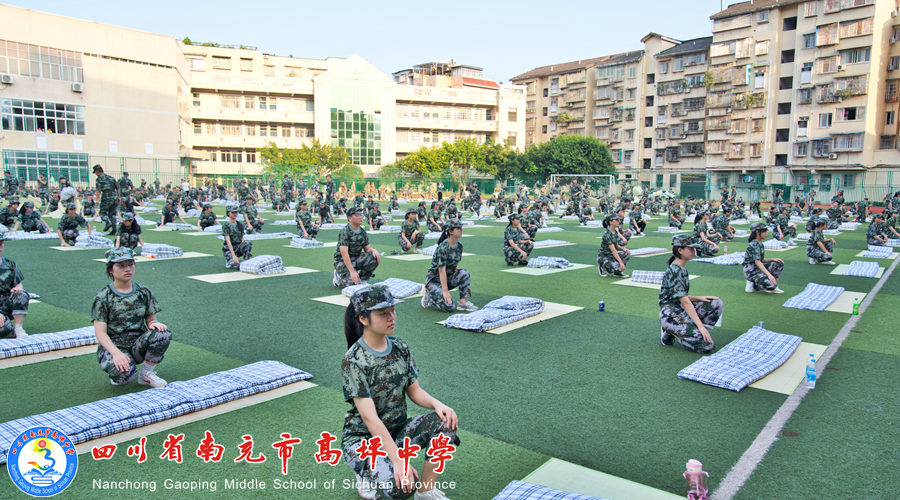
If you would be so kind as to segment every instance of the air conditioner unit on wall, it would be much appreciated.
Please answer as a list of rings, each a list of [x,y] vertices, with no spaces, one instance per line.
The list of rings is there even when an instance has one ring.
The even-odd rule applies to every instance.
[[[74,82],[71,85],[71,91],[79,93],[83,92],[84,88],[84,83]]]
[[[8,74],[0,74],[0,83],[10,85],[14,83],[14,79],[12,75]]]
[[[828,156],[828,157],[830,160],[834,160],[838,159],[838,154],[834,153],[830,153]]]
[[[845,65],[843,64],[838,64],[837,67],[837,71],[841,71],[845,70]]]

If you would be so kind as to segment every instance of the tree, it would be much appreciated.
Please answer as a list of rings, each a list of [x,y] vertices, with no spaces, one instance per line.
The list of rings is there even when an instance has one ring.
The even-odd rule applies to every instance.
[[[304,145],[298,149],[279,148],[271,141],[267,147],[259,149],[260,157],[266,165],[264,169],[267,173],[278,175],[288,174],[297,175],[303,175],[309,173],[313,175],[323,175],[327,173],[333,173],[349,163],[350,157],[348,152],[343,147],[320,143],[317,139],[313,139],[309,145]]]
[[[436,177],[445,174],[450,167],[449,158],[442,147],[434,148],[423,148],[411,153],[406,157],[396,162],[395,166],[404,172],[417,176],[427,178]]]
[[[533,163],[533,174],[544,180],[553,174],[600,174],[613,173],[615,170],[608,147],[595,138],[572,135],[561,135],[545,143],[529,147],[525,154],[527,162]]]
[[[192,40],[188,37],[185,37],[182,41],[183,44],[186,45],[193,45],[193,44]]]
[[[479,172],[490,173],[484,160],[485,153],[483,149],[473,137],[466,139],[459,139],[452,143],[443,142],[442,147],[446,152],[450,161],[450,166],[459,170],[460,178],[464,181],[468,181],[470,169],[474,169]]]

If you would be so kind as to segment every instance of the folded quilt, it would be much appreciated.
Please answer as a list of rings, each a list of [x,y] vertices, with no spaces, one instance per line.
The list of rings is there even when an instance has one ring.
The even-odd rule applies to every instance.
[[[893,253],[893,249],[889,247],[885,247],[879,246],[869,245],[867,251],[863,253],[862,257],[875,258],[887,258]]]
[[[853,260],[849,265],[847,269],[842,274],[846,276],[851,276],[871,278],[875,278],[879,269],[878,262],[860,261]]]
[[[149,222],[145,219],[139,215],[135,215],[134,218],[134,222],[138,224],[138,225],[142,225],[155,224],[155,222]]]
[[[558,232],[563,231],[564,229],[560,227],[552,226],[554,227],[548,227],[538,228],[537,233]]]
[[[523,481],[513,480],[492,500],[605,500],[595,497],[567,492]]]
[[[785,307],[822,311],[834,302],[845,290],[843,287],[828,286],[814,283],[809,283],[801,293],[787,300],[783,305]]]
[[[635,256],[651,254],[664,252],[668,252],[669,250],[664,248],[656,247],[645,247],[643,248],[638,248],[630,250],[631,256]]]
[[[550,269],[561,269],[568,268],[571,264],[567,259],[559,257],[539,256],[540,257],[535,257],[528,260],[527,267],[533,268]],[[547,241],[553,241],[552,239]]]
[[[791,216],[790,217],[790,221],[795,222],[803,222],[805,219],[801,216],[793,215]]]
[[[390,211],[390,214],[396,216],[405,216],[405,211],[401,210],[396,210],[396,209]]]
[[[676,227],[666,226],[662,226],[657,229],[658,232],[667,233],[676,233],[681,231],[680,229]]]
[[[742,263],[745,256],[745,252],[735,252],[733,253],[725,254],[720,256],[703,258],[695,258],[691,260],[694,262],[702,262],[720,265],[737,265]]]
[[[348,224],[342,223],[324,223],[319,227],[322,229],[341,229],[347,225]]]
[[[391,225],[384,225],[379,228],[380,233],[381,232],[399,233],[401,230],[401,226]]]
[[[602,227],[602,221],[598,220],[589,220],[587,221],[586,221],[585,225],[591,227]]]
[[[542,300],[535,298],[512,296],[505,296],[488,303],[480,310],[466,314],[453,314],[445,320],[444,326],[448,327],[481,332],[495,328],[539,314],[543,311],[544,304]]]
[[[755,214],[752,214],[748,216],[747,220],[752,221],[757,221],[761,219],[760,216],[759,216]]]
[[[349,297],[358,290],[376,284],[387,286],[394,298],[405,298],[420,293],[424,285],[409,280],[394,278],[389,278],[381,282],[359,285],[352,285],[342,289],[342,295]]]
[[[281,257],[274,255],[261,255],[245,260],[240,263],[240,271],[246,273],[262,275],[277,274],[284,273],[285,271]]]
[[[0,424],[0,463],[5,463],[9,449],[22,432],[30,428],[48,426],[61,430],[76,444],[166,420],[273,389],[292,383],[313,378],[310,374],[277,361],[261,361],[229,370],[210,374],[186,381],[174,381],[162,388],[153,388],[72,407],[10,421]]]
[[[786,248],[790,246],[787,242],[773,239],[768,240],[763,242],[763,248],[773,250]]]
[[[836,229],[827,229],[823,230],[823,232],[824,235],[838,235],[840,234],[840,230]]]
[[[435,244],[421,249],[423,254],[427,255],[431,255],[433,256],[436,249],[437,249],[437,245]]]
[[[579,221],[580,219],[578,216],[574,215],[566,215],[561,217],[562,220],[570,220]]]
[[[567,241],[557,240],[549,239],[551,240],[534,241],[533,244],[534,248],[553,246],[558,245],[569,244],[571,243]]]
[[[275,233],[265,233],[245,234],[243,237],[244,240],[263,240],[270,239],[289,238],[293,238],[295,234],[287,232],[277,232]],[[224,236],[217,236],[217,239],[224,241]]]
[[[56,232],[39,233],[35,232],[15,231],[7,231],[5,234],[5,239],[12,240],[29,240],[52,239],[58,239],[59,238]]]
[[[664,272],[659,271],[636,270],[632,272],[631,277],[632,281],[637,282],[644,283],[661,284],[664,276]]]
[[[272,225],[295,225],[296,223],[295,221],[291,220],[275,220]]]
[[[193,228],[192,224],[181,223],[169,222],[171,223],[166,223],[165,226],[171,228],[175,230],[189,230]]]
[[[296,213],[293,211],[278,211],[274,213],[282,216],[292,216]]]
[[[145,243],[141,249],[141,255],[156,258],[162,258],[182,256],[184,251],[179,247],[163,244]]]
[[[291,238],[290,246],[300,248],[307,248],[320,247],[325,245],[321,242],[320,241],[308,239],[296,236]]]
[[[780,366],[791,356],[802,341],[801,337],[773,332],[757,326],[755,326],[713,355],[702,357],[677,373],[678,377],[739,392],[748,385],[764,377]]]
[[[50,333],[34,334],[20,338],[0,339],[0,359],[2,359],[76,347],[84,345],[97,344],[93,325],[81,328]]]
[[[190,209],[185,212],[185,217],[193,218],[197,218],[200,217],[201,211],[198,209]]]
[[[889,247],[896,247],[900,246],[900,239],[888,239],[885,245]]]
[[[146,207],[135,207],[135,212],[144,213],[158,213],[159,209],[156,207],[144,206]]]
[[[750,222],[746,219],[735,219],[730,222],[731,225],[748,225]]]
[[[858,228],[861,224],[862,223],[852,222],[842,222],[839,227],[840,229],[849,230],[854,230]]]
[[[436,232],[429,232],[425,234],[424,239],[438,239],[441,235],[443,233],[439,232],[435,231]]]
[[[795,237],[796,240],[802,240],[804,241],[809,240],[810,236],[811,238],[811,233],[805,232],[801,232],[803,233],[798,233]]]
[[[735,229],[735,234],[734,232],[735,237],[745,236],[749,236],[749,231],[745,229]]]
[[[104,237],[93,234],[81,233],[76,237],[75,246],[81,248],[110,248],[114,247],[114,242]]]
[[[214,232],[218,233],[222,232],[222,227],[219,223],[215,225],[209,226],[202,229],[203,232]]]

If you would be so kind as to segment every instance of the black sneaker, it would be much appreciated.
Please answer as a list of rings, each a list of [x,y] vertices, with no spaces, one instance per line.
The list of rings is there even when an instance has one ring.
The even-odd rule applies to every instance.
[[[608,275],[602,268],[598,268],[599,276],[602,277],[607,277]]]
[[[668,333],[663,330],[661,330],[661,338],[660,340],[662,345],[669,346],[673,345],[674,337],[674,336]]]

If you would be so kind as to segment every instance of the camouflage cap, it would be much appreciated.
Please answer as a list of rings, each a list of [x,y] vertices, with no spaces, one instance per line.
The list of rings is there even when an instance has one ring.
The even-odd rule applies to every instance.
[[[414,208],[410,208],[406,210],[405,215],[406,216],[410,215],[411,214],[417,214],[417,210]]]
[[[249,194],[244,197],[245,202],[247,200],[253,200],[253,196]]]
[[[239,212],[239,205],[236,203],[228,203],[226,206],[226,213],[232,212],[236,213]]]
[[[358,315],[367,311],[378,310],[393,306],[404,301],[393,298],[389,288],[385,285],[378,284],[376,285],[370,285],[359,289],[350,297],[350,301]]]
[[[698,248],[701,246],[692,235],[684,234],[681,234],[673,236],[672,243],[673,247],[685,247]]]
[[[133,221],[135,217],[134,213],[128,212],[124,212],[121,217],[123,221]]]
[[[755,222],[750,226],[750,230],[753,231],[757,231],[762,230],[767,231],[768,229],[767,225],[765,223],[761,222]]]
[[[94,172],[98,171],[98,170],[102,172],[103,170],[102,166],[98,164],[96,164],[92,167],[92,171]]]
[[[514,220],[519,219],[521,218],[520,214],[516,213],[511,213],[513,214],[509,214],[508,219],[510,222]]]
[[[18,204],[20,203],[20,199],[16,196],[14,196],[9,199],[9,204]]]
[[[129,173],[127,171],[123,171],[122,174],[124,176],[129,176]]]
[[[212,203],[208,202],[203,202],[201,205],[203,209],[208,208],[212,208]]]
[[[66,210],[76,210],[76,205],[73,203],[69,203],[65,205]]]
[[[26,201],[23,205],[23,208],[34,208],[34,203],[30,201]]]
[[[362,209],[358,207],[352,207],[347,210],[346,214],[348,218],[351,216],[358,214],[362,214]]]
[[[120,247],[107,250],[105,254],[108,263],[113,263],[131,260],[134,260],[134,256],[132,250],[127,247]]]
[[[616,220],[621,221],[625,220],[620,216],[616,214],[611,214],[604,219],[607,221],[611,221],[609,222]]]
[[[884,217],[883,213],[873,213],[873,218],[879,218],[884,219]]]
[[[302,199],[298,202],[297,206],[303,206],[308,204],[306,200],[305,199]]]
[[[454,219],[450,219],[444,224],[444,229],[448,231],[454,229],[458,228],[462,229],[462,225],[459,219],[453,218]]]

